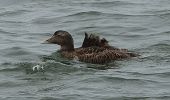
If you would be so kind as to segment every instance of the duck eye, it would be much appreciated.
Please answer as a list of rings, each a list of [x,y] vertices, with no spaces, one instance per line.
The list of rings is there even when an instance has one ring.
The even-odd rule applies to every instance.
[[[54,36],[61,36],[61,34],[54,34]]]
[[[56,35],[61,37],[62,35],[63,34],[58,34]]]

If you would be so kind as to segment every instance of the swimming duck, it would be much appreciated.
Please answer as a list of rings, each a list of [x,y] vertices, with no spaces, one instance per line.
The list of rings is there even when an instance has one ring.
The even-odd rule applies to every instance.
[[[82,46],[78,48],[74,48],[74,42],[72,37],[70,33],[66,31],[60,30],[54,33],[51,38],[47,39],[46,42],[47,43],[57,44],[60,45],[60,49],[58,52],[64,57],[70,59],[76,59],[83,62],[98,64],[102,64],[107,63],[113,60],[116,60],[125,58],[136,57],[137,55],[137,54],[130,52],[126,49],[122,49],[116,48],[112,46],[109,45],[108,41],[104,38],[100,39],[100,37],[93,34],[88,35],[90,34],[85,33],[85,37]]]

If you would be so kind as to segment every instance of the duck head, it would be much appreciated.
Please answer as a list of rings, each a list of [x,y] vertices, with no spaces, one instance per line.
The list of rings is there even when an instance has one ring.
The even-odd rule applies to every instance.
[[[66,31],[60,30],[56,31],[52,36],[52,37],[46,40],[45,43],[56,44],[60,45],[61,47],[61,51],[70,51],[74,50],[74,42],[72,37],[71,34]]]

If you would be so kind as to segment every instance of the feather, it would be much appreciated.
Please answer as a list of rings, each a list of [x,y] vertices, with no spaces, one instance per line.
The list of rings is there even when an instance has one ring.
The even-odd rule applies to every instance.
[[[128,51],[127,49],[122,49],[116,48],[112,46],[109,45],[108,41],[104,38],[100,39],[100,37],[96,35],[92,34],[89,35],[89,34],[85,32],[85,37],[82,46],[79,48],[74,48],[73,40],[72,36],[68,32],[60,30],[58,31],[56,31],[53,36],[49,39],[47,41],[52,43],[57,44],[61,46],[60,54],[64,57],[70,59],[75,59],[75,58],[80,61],[89,63],[100,64],[108,63],[108,62],[117,60],[122,59],[139,56],[139,55]]]

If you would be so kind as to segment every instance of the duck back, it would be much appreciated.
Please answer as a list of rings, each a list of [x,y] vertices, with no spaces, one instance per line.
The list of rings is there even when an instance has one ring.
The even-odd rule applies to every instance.
[[[116,60],[126,58],[130,58],[131,56],[128,52],[124,52],[119,50],[112,50],[100,47],[87,47],[89,48],[85,48],[79,51],[77,51],[76,55],[80,61],[90,63],[98,64],[102,64],[107,63],[113,60],[113,61]]]

